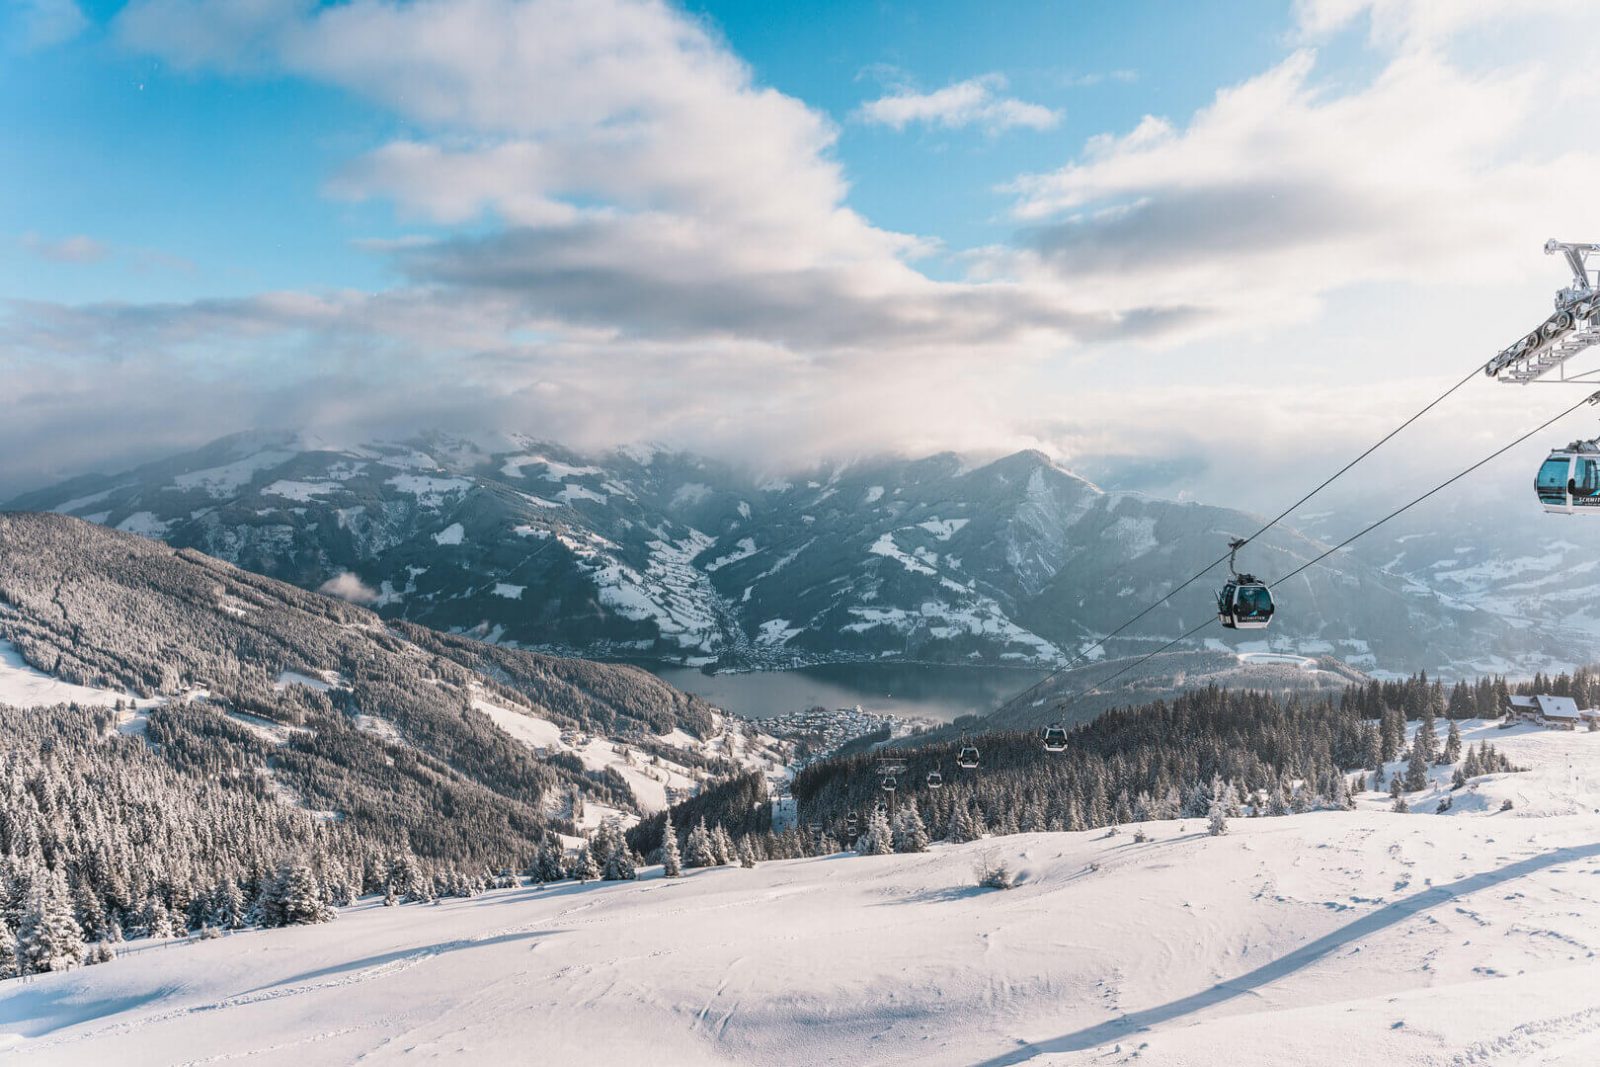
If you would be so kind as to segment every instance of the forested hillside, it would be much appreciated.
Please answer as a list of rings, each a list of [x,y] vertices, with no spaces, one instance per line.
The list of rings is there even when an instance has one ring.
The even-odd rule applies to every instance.
[[[578,832],[585,812],[636,812],[641,803],[619,767],[654,785],[664,753],[695,775],[727,775],[739,768],[707,741],[719,721],[710,707],[641,671],[491,647],[404,624],[390,628],[369,611],[242,571],[206,557],[60,515],[0,514],[0,638],[40,672],[127,698],[110,707],[0,708],[0,919],[15,927],[31,895],[71,901],[84,930],[164,930],[171,915],[179,927],[237,919],[231,897],[258,898],[284,870],[303,869],[324,905],[363,891],[483,882],[486,872],[526,868],[555,832]],[[650,754],[637,772],[629,755],[610,764],[593,756],[597,742],[607,754],[633,745]]]

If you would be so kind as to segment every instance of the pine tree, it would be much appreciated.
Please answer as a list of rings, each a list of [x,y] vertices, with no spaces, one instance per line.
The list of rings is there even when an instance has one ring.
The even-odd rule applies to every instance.
[[[965,800],[958,797],[952,805],[946,836],[947,841],[958,844],[976,840],[978,836]]]
[[[1459,728],[1453,717],[1449,724],[1442,757],[1440,762],[1447,765],[1456,763],[1461,757],[1462,740]]]
[[[207,921],[212,925],[224,930],[238,930],[246,925],[247,908],[243,894],[237,884],[231,879],[225,879],[213,890]]]
[[[887,854],[892,851],[892,830],[885,814],[879,810],[873,814],[868,823],[866,831],[861,835],[856,844],[856,852],[860,855],[878,855]]]
[[[64,970],[81,964],[85,948],[81,930],[74,916],[64,880],[57,871],[41,877],[35,877],[16,934],[17,969],[21,974],[43,973]]]
[[[1413,740],[1413,750],[1420,750],[1425,763],[1432,762],[1439,751],[1439,745],[1432,706],[1430,703],[1426,708],[1420,725]]]
[[[749,842],[749,837],[740,837],[737,846],[737,856],[740,866],[747,869],[754,868],[756,864],[756,860]]]
[[[534,876],[536,881],[542,884],[557,882],[567,877],[564,859],[564,849],[559,840],[551,835],[540,847],[535,857]]]
[[[663,873],[664,877],[673,878],[680,877],[682,873],[682,861],[677,840],[676,832],[672,826],[671,821],[667,820],[664,827],[662,850]]]
[[[4,913],[0,911],[0,980],[18,976],[18,962],[16,938],[9,925]]]
[[[711,838],[717,865],[727,865],[733,863],[736,857],[735,851],[732,840],[719,822],[712,831]]]
[[[683,865],[691,869],[715,866],[718,862],[711,834],[706,825],[704,817],[691,830],[687,838]]]
[[[894,851],[901,853],[919,853],[927,851],[929,841],[925,826],[917,809],[911,805],[897,819],[894,834]]]
[[[569,872],[570,876],[581,883],[598,879],[601,873],[597,866],[587,845],[579,846],[576,857]]]
[[[334,910],[325,900],[320,886],[310,866],[302,862],[286,864],[280,868],[273,880],[270,894],[273,923],[263,921],[263,925],[308,925],[331,921],[335,916]]]
[[[626,842],[618,817],[612,816],[602,824],[602,831],[610,827],[607,835],[609,848],[604,861],[601,865],[603,879],[608,881],[633,880],[638,877],[632,853]]]
[[[1208,832],[1210,836],[1218,836],[1227,833],[1228,793],[1232,786],[1225,787],[1220,776],[1213,776],[1208,815]]]
[[[1405,774],[1405,789],[1409,792],[1415,792],[1428,788],[1428,778],[1427,774],[1429,761],[1426,747],[1420,742],[1413,745],[1409,762]]]

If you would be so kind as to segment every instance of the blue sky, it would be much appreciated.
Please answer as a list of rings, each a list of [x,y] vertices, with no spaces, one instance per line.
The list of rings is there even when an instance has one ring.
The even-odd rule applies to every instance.
[[[121,3],[83,4],[82,34],[50,47],[17,46],[27,12],[10,9],[6,37],[13,42],[0,73],[12,165],[0,173],[0,230],[12,235],[92,235],[109,249],[96,264],[43,262],[15,239],[0,250],[0,290],[10,296],[54,300],[170,300],[246,294],[265,288],[376,287],[395,281],[382,260],[362,251],[356,241],[419,232],[386,206],[330,202],[323,185],[345,160],[407,128],[383,108],[296,77],[185,71],[121,45],[112,26]],[[1293,19],[1288,3],[1236,2],[1202,5],[1061,4],[851,3],[779,5],[738,2],[688,5],[752,68],[758,80],[826,112],[840,127],[837,149],[856,209],[884,228],[937,236],[955,250],[1005,239],[1013,228],[1000,187],[1018,174],[1057,167],[1095,133],[1131,127],[1146,113],[1187,114],[1206,103],[1218,86],[1241,80],[1282,54]],[[1050,130],[893,129],[852,118],[862,104],[907,81],[926,90],[997,72],[1007,79],[1008,94],[1044,105],[1062,116]]]
[[[129,4],[20,0],[0,15],[0,368],[14,387],[0,398],[0,493],[90,468],[112,467],[252,425],[359,434],[428,426],[523,430],[596,448],[644,437],[780,465],[866,451],[1042,447],[1068,462],[1183,452],[1206,479],[1166,490],[1208,496],[1245,483],[1263,498],[1309,463],[1328,463],[1540,317],[1561,274],[1537,253],[1545,237],[1600,233],[1591,180],[1600,95],[1578,75],[1600,16],[1573,0],[1541,0],[1512,10],[1440,0],[1302,0],[1274,3],[650,3],[633,0],[282,0],[135,0]],[[1429,447],[1470,447],[1561,402],[1477,391]],[[1261,413],[1244,427],[1210,414],[1238,408]]]

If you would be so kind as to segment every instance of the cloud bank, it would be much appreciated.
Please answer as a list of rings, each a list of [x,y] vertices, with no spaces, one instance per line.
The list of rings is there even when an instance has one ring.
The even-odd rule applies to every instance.
[[[1409,382],[1485,357],[1522,330],[1558,282],[1534,256],[1540,243],[1592,218],[1593,147],[1570,134],[1600,119],[1600,93],[1573,77],[1597,16],[1554,0],[1527,17],[1483,4],[1338,0],[1300,3],[1293,51],[1189,115],[1155,116],[1060,148],[1060,166],[1016,177],[998,192],[1014,224],[1014,239],[979,249],[946,249],[935,235],[892,232],[854,211],[830,116],[762,84],[708,25],[669,4],[628,0],[356,0],[333,6],[298,0],[134,0],[111,26],[123,47],[211,78],[297,78],[355,95],[394,117],[393,133],[357,149],[323,184],[329,199],[387,207],[428,235],[366,245],[399,279],[378,291],[289,291],[169,304],[8,302],[0,313],[0,364],[12,386],[0,403],[0,495],[92,466],[105,469],[249,425],[372,430],[501,426],[594,447],[645,437],[764,462],[806,461],[825,451],[1046,448],[1061,456],[1183,453],[1191,467],[1238,462],[1239,449],[1288,470],[1287,442],[1310,436],[1330,456],[1363,438],[1370,418],[1321,401],[1339,365],[1396,366],[1390,345],[1444,343],[1447,359],[1404,365]],[[925,93],[898,90],[868,104],[858,117],[887,126],[1051,130],[1059,116],[1006,94],[992,74]],[[1376,74],[1344,83],[1323,70],[1322,40],[1364,26]],[[1286,417],[1258,425],[1249,441],[1214,430],[1215,412],[1265,396]],[[1424,330],[1383,286],[1425,305],[1463,309],[1456,323]],[[94,247],[38,238],[37,254],[73,262],[93,260]],[[1474,33],[1507,42],[1492,64],[1469,58]],[[1370,357],[1329,335],[1371,337]]]

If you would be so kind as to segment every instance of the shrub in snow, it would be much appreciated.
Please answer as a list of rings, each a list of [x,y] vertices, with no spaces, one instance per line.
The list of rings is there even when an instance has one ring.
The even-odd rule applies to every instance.
[[[1133,839],[1135,843],[1145,843],[1150,840],[1150,836],[1142,826],[1135,831]]]
[[[1499,810],[1504,811],[1512,810],[1514,805],[1510,798],[1505,798]]]
[[[1207,827],[1209,836],[1219,836],[1227,832],[1227,818],[1233,791],[1231,785],[1225,785],[1219,776],[1213,777],[1209,806]]]
[[[214,926],[207,925],[200,928],[197,935],[198,940],[208,940],[219,939],[223,936],[221,930]]]
[[[1405,813],[1409,812],[1409,807],[1403,795],[1397,795],[1394,798],[1391,810],[1397,813]]]
[[[115,959],[115,953],[108,943],[101,941],[96,943],[90,948],[85,957],[85,965],[96,965],[109,962]]]
[[[976,884],[980,887],[1004,890],[1012,888],[1015,883],[1014,877],[1005,861],[997,858],[992,852],[984,852],[973,865],[973,872]]]

